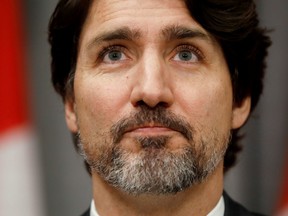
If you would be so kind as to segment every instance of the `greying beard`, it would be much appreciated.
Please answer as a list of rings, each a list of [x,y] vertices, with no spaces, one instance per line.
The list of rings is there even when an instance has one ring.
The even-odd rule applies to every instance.
[[[211,129],[210,134],[202,134],[202,137],[196,142],[191,135],[195,132],[188,123],[173,114],[160,110],[151,112],[144,109],[144,111],[131,117],[117,123],[112,129],[111,133],[109,133],[113,141],[111,145],[106,139],[102,139],[102,143],[89,143],[79,134],[79,146],[82,154],[90,166],[92,171],[97,173],[107,182],[111,185],[128,193],[134,195],[149,194],[160,195],[177,193],[189,187],[203,182],[216,168],[219,163],[223,158],[229,141],[229,134],[221,136]],[[180,150],[173,152],[167,148],[167,143],[171,138],[167,136],[145,137],[135,138],[134,142],[140,144],[141,148],[140,152],[134,153],[126,150],[119,144],[126,129],[133,125],[140,125],[148,121],[156,122],[184,133],[188,143],[182,145]],[[105,137],[109,135],[101,135]],[[100,150],[96,148],[100,146]]]
[[[160,195],[177,193],[191,186],[204,182],[207,177],[211,174],[222,159],[226,150],[225,144],[220,151],[213,150],[209,155],[207,154],[206,143],[202,143],[200,148],[197,150],[187,146],[181,152],[175,153],[169,152],[163,147],[163,143],[166,138],[159,137],[157,138],[153,138],[141,139],[145,144],[143,145],[151,145],[139,153],[135,153],[127,152],[118,146],[114,147],[110,152],[102,155],[101,160],[95,160],[82,151],[84,156],[91,167],[92,171],[96,172],[106,181],[113,186],[133,195],[149,194]]]

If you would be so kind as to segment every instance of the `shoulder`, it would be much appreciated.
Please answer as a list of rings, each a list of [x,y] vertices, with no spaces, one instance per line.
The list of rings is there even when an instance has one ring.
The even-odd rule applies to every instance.
[[[226,192],[223,193],[223,194],[225,205],[225,212],[224,216],[264,216],[264,215],[256,213],[253,213],[249,211],[244,207],[230,198]]]
[[[90,216],[90,207],[88,210],[84,212],[81,216]]]

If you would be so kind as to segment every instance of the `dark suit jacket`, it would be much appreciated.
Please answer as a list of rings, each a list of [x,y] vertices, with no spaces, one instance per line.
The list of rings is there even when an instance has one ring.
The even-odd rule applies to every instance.
[[[226,192],[223,193],[223,194],[225,205],[225,209],[224,216],[264,216],[264,215],[256,213],[249,212],[246,208],[241,205],[233,200],[228,196]]]
[[[250,212],[245,208],[241,205],[234,201],[224,192],[223,194],[225,205],[225,211],[224,216],[263,216],[263,215],[255,213]],[[81,216],[90,216],[90,209],[89,209]]]

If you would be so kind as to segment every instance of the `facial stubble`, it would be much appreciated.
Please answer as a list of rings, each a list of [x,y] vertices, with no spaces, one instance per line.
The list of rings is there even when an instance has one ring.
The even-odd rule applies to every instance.
[[[92,171],[99,175],[109,184],[132,195],[151,194],[159,195],[172,194],[179,192],[194,185],[199,184],[206,180],[209,175],[213,173],[219,163],[223,158],[228,145],[230,134],[229,130],[226,134],[220,134],[215,130],[211,128],[207,134],[207,130],[201,130],[204,126],[193,127],[185,120],[162,107],[150,108],[142,106],[140,111],[122,119],[115,123],[111,128],[109,132],[100,134],[96,133],[89,140],[81,136],[81,127],[79,134],[79,147],[82,154],[89,165]],[[128,145],[136,145],[140,146],[140,150],[136,152],[124,148],[121,142],[127,130],[134,127],[140,126],[146,124],[158,124],[176,131],[182,135],[184,139],[183,143],[172,143],[172,137],[167,136],[135,137]],[[180,146],[176,152],[168,148],[168,144]]]

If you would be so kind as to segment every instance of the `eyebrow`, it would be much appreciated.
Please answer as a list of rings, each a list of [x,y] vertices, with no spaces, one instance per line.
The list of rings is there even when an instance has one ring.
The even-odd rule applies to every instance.
[[[128,27],[121,27],[121,28],[114,30],[105,32],[95,37],[88,43],[87,48],[89,50],[98,44],[115,40],[121,40],[134,41],[138,39],[142,36],[141,30],[137,29],[132,29]],[[195,38],[199,38],[207,40],[211,39],[211,37],[203,31],[199,30],[200,29],[189,28],[184,26],[178,25],[171,25],[166,27],[161,31],[161,35],[165,41],[170,41],[184,39]]]
[[[87,46],[88,49],[92,48],[95,45],[102,42],[107,42],[115,40],[124,40],[131,41],[139,39],[141,37],[141,33],[140,30],[136,29],[131,29],[127,27],[123,27],[118,29],[106,32],[103,33],[97,36],[90,41]]]
[[[162,34],[165,40],[168,41],[178,40],[182,39],[197,38],[208,40],[211,40],[211,38],[208,34],[203,31],[199,29],[192,29],[184,26],[178,25],[172,25],[166,27],[162,30]]]

